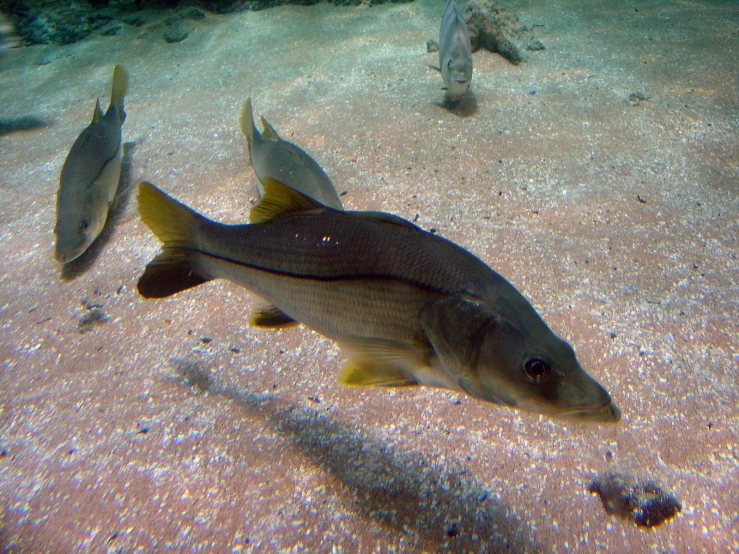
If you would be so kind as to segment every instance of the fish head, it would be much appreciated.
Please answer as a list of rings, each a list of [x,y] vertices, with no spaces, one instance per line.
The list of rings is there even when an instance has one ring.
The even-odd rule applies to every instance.
[[[57,203],[57,220],[54,230],[56,236],[54,258],[60,263],[68,263],[82,255],[102,231],[107,218],[108,204],[107,192],[101,187],[92,187],[79,201],[76,195],[64,195],[60,193]]]
[[[608,392],[582,369],[571,346],[554,335],[525,300],[525,306],[518,306],[519,310],[528,306],[534,317],[509,319],[495,308],[464,296],[457,296],[439,303],[426,310],[422,317],[422,325],[445,371],[466,392],[476,398],[494,403],[550,416],[572,420],[594,422],[617,422],[620,418],[620,410],[612,403]]]
[[[472,74],[472,56],[459,56],[447,55],[442,61],[441,67],[443,80],[447,88],[447,92],[450,97],[459,97],[465,94],[470,85]]]

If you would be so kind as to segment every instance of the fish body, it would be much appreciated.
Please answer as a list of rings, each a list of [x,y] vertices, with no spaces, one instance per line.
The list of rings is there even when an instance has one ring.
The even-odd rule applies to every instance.
[[[453,100],[458,100],[466,93],[470,85],[473,69],[470,39],[463,15],[453,0],[448,0],[442,19],[439,42],[439,66],[448,96]]]
[[[350,360],[340,373],[339,382],[348,385],[402,386],[425,385],[460,391],[479,399],[546,414],[580,420],[614,422],[621,416],[607,392],[581,368],[570,345],[555,336],[528,302],[511,284],[468,251],[399,217],[378,212],[344,212],[324,207],[281,184],[266,178],[264,196],[250,214],[250,225],[224,225],[208,220],[146,182],[140,185],[139,208],[142,219],[164,243],[163,252],[148,265],[138,284],[139,293],[148,298],[164,297],[212,279],[223,278],[241,285],[272,305],[251,317],[254,324],[273,328],[299,322],[336,341]]]
[[[241,130],[246,138],[251,163],[259,181],[258,190],[260,197],[263,193],[263,183],[265,178],[271,178],[283,183],[326,206],[339,210],[344,208],[331,180],[322,168],[309,154],[293,143],[283,140],[269,123],[262,117],[264,131],[260,134],[256,127],[253,116],[251,100],[249,97],[244,105],[240,121]]]
[[[103,230],[110,206],[115,197],[121,171],[122,149],[122,125],[125,119],[124,98],[128,85],[128,75],[122,67],[116,66],[114,72],[111,100],[108,110],[103,115],[98,98],[90,125],[78,136],[69,153],[62,168],[57,199],[57,219],[54,231],[56,235],[55,258],[59,263],[67,263],[75,259],[85,252]]]

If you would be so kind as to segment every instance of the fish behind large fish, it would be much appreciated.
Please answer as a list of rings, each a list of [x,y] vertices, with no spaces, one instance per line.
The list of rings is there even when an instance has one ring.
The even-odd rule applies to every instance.
[[[258,190],[261,197],[263,193],[263,183],[265,178],[271,178],[281,182],[324,205],[342,211],[343,206],[334,186],[327,174],[311,156],[295,144],[282,139],[264,117],[260,118],[265,131],[260,134],[256,127],[253,116],[251,100],[249,97],[244,104],[240,121],[241,130],[246,138],[251,163],[259,181]]]
[[[462,98],[469,88],[472,76],[473,66],[469,33],[463,15],[453,0],[448,0],[442,19],[439,41],[439,67],[449,98],[454,101]]]
[[[116,66],[114,71],[110,106],[104,115],[97,99],[91,123],[77,138],[66,159],[61,172],[57,201],[56,241],[54,258],[61,263],[68,263],[83,254],[100,234],[104,227],[110,206],[116,195],[121,171],[122,149],[122,125],[125,120],[124,99],[128,86],[128,75],[122,67]]]
[[[341,384],[361,386],[434,386],[462,392],[493,403],[581,421],[617,422],[621,414],[606,391],[581,368],[570,345],[554,335],[525,298],[506,280],[466,250],[399,217],[379,212],[344,212],[325,207],[286,186],[267,178],[263,197],[251,212],[249,225],[223,225],[207,219],[148,183],[140,184],[138,199],[141,218],[164,244],[162,252],[148,265],[137,286],[144,298],[162,298],[213,279],[223,278],[241,285],[271,305],[256,311],[250,321],[257,326],[279,327],[300,322],[337,342],[349,360],[338,376]]]

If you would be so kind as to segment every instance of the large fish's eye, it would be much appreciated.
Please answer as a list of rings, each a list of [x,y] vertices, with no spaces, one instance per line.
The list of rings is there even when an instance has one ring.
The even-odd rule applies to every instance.
[[[524,370],[527,376],[534,381],[543,381],[550,375],[551,371],[549,364],[537,358],[531,358],[524,363]]]
[[[87,220],[83,219],[80,223],[80,225],[79,227],[81,231],[87,231],[88,227],[89,227],[89,223]]]

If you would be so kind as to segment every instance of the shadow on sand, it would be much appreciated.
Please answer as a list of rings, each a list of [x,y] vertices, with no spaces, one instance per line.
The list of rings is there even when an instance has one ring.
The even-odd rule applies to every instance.
[[[353,493],[351,500],[357,512],[364,517],[401,536],[415,535],[418,546],[455,552],[533,552],[542,550],[518,519],[510,515],[508,507],[502,502],[492,499],[482,483],[460,463],[440,465],[419,453],[398,453],[393,446],[360,431],[348,428],[324,413],[307,406],[290,404],[272,395],[258,395],[218,384],[198,361],[174,358],[171,362],[174,369],[190,386],[226,397],[247,410],[269,413],[268,421],[316,465],[346,485]]]
[[[129,204],[131,193],[135,187],[132,181],[133,156],[136,148],[135,142],[128,142],[123,144],[123,153],[121,171],[117,195],[112,205],[102,232],[87,250],[78,258],[64,265],[61,270],[61,276],[64,281],[72,281],[89,270],[94,264],[105,245],[111,240],[118,222]]]

